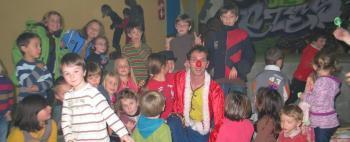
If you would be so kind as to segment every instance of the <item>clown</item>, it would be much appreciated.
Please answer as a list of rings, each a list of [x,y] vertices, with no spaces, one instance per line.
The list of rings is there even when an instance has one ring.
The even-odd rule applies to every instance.
[[[187,55],[187,61],[189,65],[189,69],[186,71],[180,71],[175,76],[175,90],[174,111],[174,115],[171,115],[168,119],[168,124],[172,132],[173,142],[204,142],[208,141],[215,142],[217,133],[222,122],[224,111],[224,98],[223,91],[217,83],[211,79],[210,75],[205,71],[209,64],[208,59],[208,52],[206,48],[197,45],[196,47],[192,48]]]

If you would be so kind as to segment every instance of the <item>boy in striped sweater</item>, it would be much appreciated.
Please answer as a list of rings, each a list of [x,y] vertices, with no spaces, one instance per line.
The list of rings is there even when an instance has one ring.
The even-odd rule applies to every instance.
[[[151,48],[145,43],[141,41],[142,37],[143,31],[142,25],[141,25],[137,23],[131,23],[127,26],[126,30],[127,34],[130,38],[131,42],[125,45],[122,49],[122,55],[128,58],[129,63],[133,70],[135,76],[138,83],[142,82],[146,80],[148,76],[147,71],[147,67],[146,65],[148,56],[152,53],[152,52]]]
[[[53,85],[53,79],[51,74],[44,63],[38,60],[41,54],[40,39],[38,35],[29,32],[25,32],[18,36],[16,41],[17,45],[20,49],[21,53],[23,54],[23,58],[17,63],[16,68],[16,75],[19,82],[19,96],[18,101],[21,101],[25,97],[29,95],[36,94],[43,95],[46,99],[47,92]]]
[[[94,87],[88,83],[84,79],[84,74],[86,73],[84,59],[75,53],[68,53],[62,58],[61,63],[61,68],[63,76],[68,84],[70,84],[73,88],[64,95],[61,124],[65,141],[68,142],[77,142],[81,141],[88,142],[109,142],[110,140],[107,131],[107,126],[113,130],[120,137],[121,141],[128,142],[133,142],[132,138],[128,134],[128,132],[123,123],[110,107],[104,96]]]

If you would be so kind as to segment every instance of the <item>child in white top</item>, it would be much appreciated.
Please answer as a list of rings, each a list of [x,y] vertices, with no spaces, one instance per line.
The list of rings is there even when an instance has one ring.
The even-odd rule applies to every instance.
[[[69,142],[84,141],[84,142],[91,141],[98,142],[96,141],[106,142],[110,141],[107,131],[107,125],[121,137],[121,141],[129,142],[133,142],[132,138],[128,134],[127,130],[122,122],[109,106],[109,105],[105,98],[96,88],[85,82],[84,78],[85,70],[85,65],[84,61],[82,57],[75,53],[68,53],[62,58],[61,67],[62,72],[65,79],[67,83],[73,87],[70,91],[65,94],[63,102],[62,117],[62,128],[65,141]]]

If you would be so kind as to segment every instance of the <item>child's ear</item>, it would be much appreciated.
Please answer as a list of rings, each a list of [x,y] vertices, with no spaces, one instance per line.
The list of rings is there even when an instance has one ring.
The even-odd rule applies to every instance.
[[[191,29],[191,26],[189,26],[188,31],[192,30]]]
[[[25,46],[20,46],[20,50],[24,52],[26,48]]]

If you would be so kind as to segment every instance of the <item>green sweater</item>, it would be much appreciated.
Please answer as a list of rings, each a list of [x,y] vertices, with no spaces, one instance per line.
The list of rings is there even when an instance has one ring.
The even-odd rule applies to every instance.
[[[50,47],[49,38],[47,34],[47,30],[45,28],[34,21],[27,21],[26,24],[26,32],[32,32],[36,34],[40,37],[41,43],[41,55],[39,59],[40,60],[46,64],[47,64],[48,59],[49,55],[49,49]],[[68,49],[61,48],[61,40],[63,35],[63,31],[60,36],[56,38],[54,35],[55,43],[55,47],[56,58],[54,66],[54,72],[55,76],[54,77],[55,79],[59,77],[60,75],[60,61],[63,56],[70,51],[66,50]],[[13,45],[12,52],[12,59],[15,66],[21,58],[22,59],[23,56],[20,51],[19,47],[15,44]],[[12,80],[17,86],[18,82],[15,75],[14,75],[10,77]]]
[[[135,141],[136,142],[172,142],[170,129],[168,125],[164,123],[162,125],[149,136],[146,138],[143,137],[140,132],[138,128],[136,128],[132,135],[132,137]]]

